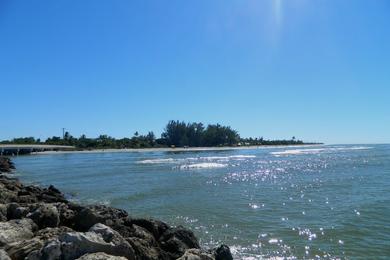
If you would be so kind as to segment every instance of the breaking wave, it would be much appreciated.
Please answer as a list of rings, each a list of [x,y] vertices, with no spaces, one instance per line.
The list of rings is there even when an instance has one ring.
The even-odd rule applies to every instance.
[[[299,149],[287,150],[283,151],[271,152],[271,154],[276,156],[291,155],[311,154],[317,154],[323,152],[345,151],[352,150],[365,150],[373,148],[371,147],[360,146],[357,146],[353,147],[340,147],[328,148],[308,149]]]
[[[168,158],[161,158],[157,159],[150,159],[139,161],[138,162],[138,163],[145,164],[157,164],[168,163],[172,163],[178,161],[178,159]]]
[[[198,169],[202,169],[219,168],[223,168],[228,166],[227,164],[215,163],[198,163],[194,164],[188,164],[182,165],[178,168],[181,170]]]
[[[138,163],[143,164],[158,164],[175,163],[188,162],[205,161],[209,162],[210,161],[220,161],[227,162],[231,160],[243,160],[252,158],[256,158],[256,156],[254,155],[233,155],[231,156],[215,156],[197,157],[177,158],[176,159],[172,158],[164,158],[150,159],[138,161]]]

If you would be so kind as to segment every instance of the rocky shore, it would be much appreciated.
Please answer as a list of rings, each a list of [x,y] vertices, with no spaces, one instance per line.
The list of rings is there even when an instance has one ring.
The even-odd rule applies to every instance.
[[[8,173],[15,169],[15,167],[11,160],[7,157],[1,157],[0,155],[0,174],[3,173]]]
[[[214,249],[202,249],[193,232],[181,226],[173,227],[161,221],[150,219],[132,218],[125,210],[99,205],[84,206],[69,202],[59,190],[52,186],[45,188],[29,185],[24,185],[18,180],[10,175],[14,166],[8,158],[0,157],[0,260],[15,259],[23,259],[34,260],[39,259],[52,260],[59,259],[63,260],[78,259],[82,260],[119,259],[137,259],[169,260],[173,259],[188,260],[228,260],[233,259],[228,246],[222,245]]]

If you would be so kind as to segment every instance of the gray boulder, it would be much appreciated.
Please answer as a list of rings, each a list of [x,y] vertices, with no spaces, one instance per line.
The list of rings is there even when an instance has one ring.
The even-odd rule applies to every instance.
[[[157,243],[152,233],[148,232],[146,229],[141,227],[134,224],[132,227],[131,234],[126,236],[126,240],[128,241],[135,251],[137,256],[141,259],[148,259],[153,260],[165,259],[169,258],[164,256],[164,252],[159,248]]]
[[[33,239],[23,240],[19,241],[8,244],[5,248],[5,249],[10,257],[15,260],[23,260],[28,255],[32,252],[40,249],[43,245],[43,241],[42,241],[38,238],[31,238]]]
[[[200,248],[199,243],[193,232],[180,226],[179,227],[167,229],[164,234],[160,237],[159,242],[163,250],[171,254],[172,258],[179,258],[184,254],[187,249],[196,248]]]
[[[108,227],[102,224],[96,224],[89,231],[84,233],[78,232],[64,233],[59,236],[59,240],[61,243],[62,257],[64,260],[71,259],[75,259],[85,254],[90,253],[103,252],[111,255],[127,257],[125,258],[130,259],[135,259],[135,255],[133,249],[128,242],[115,231]]]
[[[13,220],[6,222],[0,222],[0,247],[3,247],[8,244],[22,240],[27,239],[31,239],[33,236],[33,231],[36,230],[36,226],[32,220],[24,218],[24,219]]]
[[[28,208],[24,207],[22,207],[17,203],[9,203],[7,209],[7,218],[8,220],[15,219],[20,219],[26,217],[26,216],[28,213]]]
[[[213,255],[200,249],[189,249],[184,253],[185,254],[176,260],[213,260],[215,259]]]
[[[136,225],[145,229],[151,233],[157,240],[161,237],[161,235],[165,233],[165,231],[169,229],[170,227],[165,223],[164,222],[152,219],[148,219],[136,218],[134,219],[129,219],[125,221],[126,226],[127,225]]]
[[[230,248],[226,245],[223,244],[213,250],[214,252],[215,260],[233,260],[233,258],[231,254]]]
[[[61,247],[60,243],[57,238],[60,233],[67,232],[72,232],[71,228],[63,227],[59,227],[55,228],[47,228],[37,231],[34,238],[28,240],[24,240],[12,243],[5,248],[12,259],[20,259],[37,260],[41,259],[50,260],[58,260],[61,253]]]
[[[27,217],[32,219],[39,227],[40,229],[48,227],[57,227],[60,222],[59,213],[56,207],[52,204],[42,203],[44,204],[38,204],[38,206],[34,209],[33,209],[31,213],[27,214]]]
[[[100,223],[110,226],[114,225],[117,222],[121,222],[121,220],[129,215],[123,210],[105,206],[103,205],[97,205],[84,207],[73,205],[69,208],[77,213],[74,218],[74,228],[75,230],[84,232],[88,230],[95,224]]]
[[[62,227],[51,228],[47,228],[40,230],[35,233],[36,238],[40,239],[42,241],[43,245],[35,250],[30,252],[26,258],[29,260],[38,260],[42,259],[49,260],[55,260],[60,259],[61,251],[61,244],[58,238],[59,235],[66,232],[73,232],[71,228],[60,226]]]
[[[12,161],[7,157],[0,156],[0,173],[4,172],[6,173],[10,173],[15,167]]]
[[[54,239],[47,241],[45,245],[39,250],[32,251],[25,259],[28,260],[42,260],[40,259],[49,260],[57,260],[61,259],[61,244],[58,239]]]
[[[8,189],[7,184],[8,183],[3,183],[7,181],[7,179],[3,178],[2,179],[0,174],[0,181],[1,179],[0,188],[0,203],[9,203],[9,202],[17,200],[17,193],[12,190]]]
[[[162,250],[157,246],[150,245],[146,240],[140,238],[134,237],[128,237],[130,238],[125,238],[134,249],[136,253],[137,259],[159,260],[166,259],[171,259],[167,253]]]
[[[60,234],[68,232],[75,232],[71,228],[63,226],[59,227],[51,228],[45,228],[40,230],[35,233],[35,236],[40,238],[42,240],[46,241],[50,240],[54,238],[57,238]]]
[[[109,255],[105,253],[99,252],[97,253],[86,254],[81,257],[75,260],[127,260],[125,257]]]
[[[0,221],[7,221],[7,211],[8,207],[7,204],[0,204]]]
[[[102,236],[105,242],[113,244],[117,247],[115,249],[120,255],[121,256],[125,256],[129,258],[131,258],[135,256],[134,251],[130,244],[116,231],[105,225],[98,223],[91,227],[89,231],[100,235]]]
[[[61,244],[58,239],[54,239],[52,240],[47,242],[44,247],[41,251],[42,257],[41,259],[52,260],[60,259],[61,253]]]
[[[60,203],[56,205],[59,212],[60,218],[60,225],[63,226],[73,227],[74,221],[75,215],[76,217],[76,213],[74,210],[70,209],[68,204],[64,203]]]
[[[0,250],[0,259],[3,260],[11,260],[11,259],[8,254],[7,254],[5,250],[1,249]]]

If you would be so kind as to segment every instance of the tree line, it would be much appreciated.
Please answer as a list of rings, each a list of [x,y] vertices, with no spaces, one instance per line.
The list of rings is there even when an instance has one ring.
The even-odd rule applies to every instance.
[[[48,138],[44,141],[31,137],[15,138],[11,140],[1,141],[2,144],[37,144],[60,145],[67,145],[74,146],[79,149],[98,149],[115,148],[119,149],[128,148],[143,148],[166,147],[203,147],[226,146],[239,146],[262,145],[294,145],[305,144],[304,142],[293,137],[285,140],[266,140],[262,137],[256,138],[241,138],[238,132],[229,126],[225,126],[218,124],[209,124],[206,126],[202,123],[193,122],[187,123],[183,121],[171,120],[167,124],[160,138],[156,138],[155,134],[151,131],[144,135],[135,132],[132,137],[127,137],[119,139],[114,138],[107,135],[101,135],[96,138],[89,138],[84,135],[77,137],[72,136],[69,132],[65,132],[64,137],[55,136]]]

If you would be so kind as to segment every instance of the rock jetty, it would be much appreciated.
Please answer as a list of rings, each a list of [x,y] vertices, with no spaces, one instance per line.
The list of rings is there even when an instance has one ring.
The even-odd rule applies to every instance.
[[[228,246],[222,245],[214,249],[205,250],[201,248],[197,239],[193,232],[181,226],[173,227],[161,221],[152,219],[134,218],[130,216],[123,210],[101,205],[82,206],[68,201],[60,191],[52,186],[45,188],[23,184],[17,179],[1,173],[10,173],[14,168],[12,163],[8,158],[0,157],[0,260],[19,259],[35,260],[39,259],[52,260],[68,260],[72,259],[89,260],[101,260],[105,259],[118,260],[132,259],[137,260],[157,259],[168,260],[174,259],[185,260],[228,260],[233,259]]]
[[[0,156],[0,173],[8,173],[12,171],[14,169],[15,169],[14,165],[11,160],[7,157],[4,157]]]

